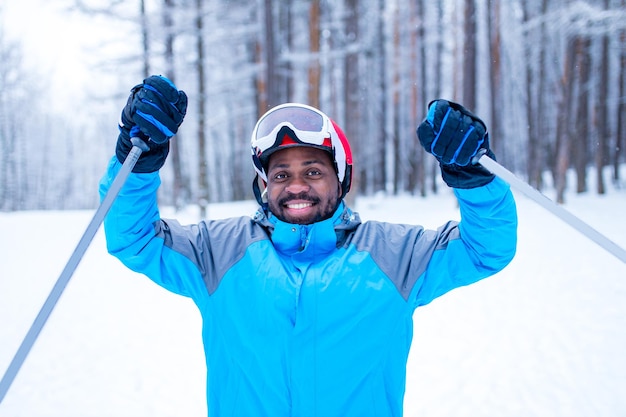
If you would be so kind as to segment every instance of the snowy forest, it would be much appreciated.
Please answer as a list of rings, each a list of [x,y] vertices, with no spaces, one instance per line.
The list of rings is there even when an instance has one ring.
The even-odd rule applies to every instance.
[[[434,159],[421,149],[415,131],[432,99],[443,98],[459,102],[483,118],[489,128],[491,145],[500,163],[539,190],[552,187],[555,201],[563,202],[565,190],[585,193],[589,169],[612,174],[595,176],[595,193],[604,194],[607,181],[619,181],[618,166],[626,160],[626,0],[360,0],[115,0],[65,0],[65,13],[106,23],[112,28],[92,52],[92,88],[69,104],[57,102],[47,87],[46,76],[22,65],[19,39],[10,39],[0,26],[0,211],[93,208],[98,205],[97,182],[114,150],[118,117],[131,87],[150,74],[165,74],[190,96],[186,121],[172,142],[170,156],[162,172],[161,203],[177,207],[253,198],[249,137],[257,118],[272,106],[289,101],[308,103],[323,110],[342,126],[352,145],[354,157],[354,180],[351,197],[380,193],[428,196],[439,191],[439,169]]]

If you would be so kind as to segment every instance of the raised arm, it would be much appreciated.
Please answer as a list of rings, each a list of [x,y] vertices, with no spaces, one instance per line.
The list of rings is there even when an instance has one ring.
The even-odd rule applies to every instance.
[[[149,149],[143,152],[106,218],[104,224],[108,250],[132,270],[143,273],[159,284],[172,291],[184,295],[191,295],[194,286],[182,281],[182,277],[191,277],[199,274],[193,263],[167,248],[163,232],[168,226],[160,217],[157,205],[157,193],[160,183],[158,170],[163,166],[169,151],[169,141],[176,133],[186,113],[187,98],[184,92],[180,91],[166,78],[159,76],[151,76],[132,89],[126,105],[122,111],[119,126],[119,134],[114,157],[110,162],[107,170],[100,183],[100,195],[105,195],[132,146],[130,137],[137,137],[144,141]]]
[[[425,304],[442,294],[456,287],[467,285],[496,273],[505,267],[514,257],[517,240],[517,214],[513,196],[508,185],[481,166],[473,163],[476,157],[486,153],[495,160],[495,156],[489,147],[489,137],[484,123],[476,116],[459,104],[443,100],[436,100],[430,104],[428,115],[416,132],[423,147],[439,161],[443,179],[454,191],[460,204],[461,223],[451,222],[439,229],[437,237],[438,243],[427,268],[416,288],[415,297],[417,305]]]

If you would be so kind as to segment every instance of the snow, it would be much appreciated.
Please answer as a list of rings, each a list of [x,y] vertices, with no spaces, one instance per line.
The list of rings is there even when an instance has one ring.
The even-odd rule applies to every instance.
[[[547,416],[621,416],[626,414],[626,330],[626,265],[575,230],[521,194],[516,194],[519,213],[519,242],[517,256],[507,268],[495,276],[468,287],[457,289],[416,311],[414,342],[407,368],[405,416]],[[144,277],[131,272],[106,253],[103,234],[100,229],[1,405],[0,417],[115,417],[206,416],[205,393],[205,368],[200,335],[201,321],[192,301],[166,292]],[[5,370],[92,216],[92,211],[0,213],[0,375]],[[358,199],[356,207],[363,219],[422,224],[432,228],[459,215],[451,193],[447,190],[427,199],[406,197],[377,197]],[[626,191],[612,188],[606,196],[568,194],[566,208],[621,246],[626,248]],[[254,202],[213,205],[208,212],[212,218],[252,214]],[[164,208],[163,215],[189,222],[198,221],[194,210],[176,213]]]

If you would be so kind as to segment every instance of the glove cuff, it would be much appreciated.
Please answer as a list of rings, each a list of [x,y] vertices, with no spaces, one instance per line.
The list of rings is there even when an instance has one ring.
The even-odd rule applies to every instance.
[[[454,164],[445,165],[440,163],[443,181],[449,186],[453,188],[464,189],[469,189],[483,186],[491,182],[496,177],[490,171],[478,164],[473,165],[461,166]],[[488,150],[486,155],[495,160],[495,156],[491,150]]]

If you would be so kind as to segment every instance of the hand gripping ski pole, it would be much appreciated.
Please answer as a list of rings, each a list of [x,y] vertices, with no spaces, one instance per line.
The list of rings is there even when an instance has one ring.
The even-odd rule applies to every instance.
[[[516,177],[514,174],[492,159],[485,155],[481,155],[477,162],[485,168],[505,181],[548,210],[590,239],[615,256],[626,264],[626,251],[615,243],[583,221],[571,213],[542,194],[537,190],[525,182]]]
[[[133,146],[116,177],[89,224],[62,272],[22,342],[0,382],[0,402],[1,404],[14,379],[58,301],[66,286],[116,198],[143,151],[149,150],[147,144],[141,139],[134,137],[130,139]]]

